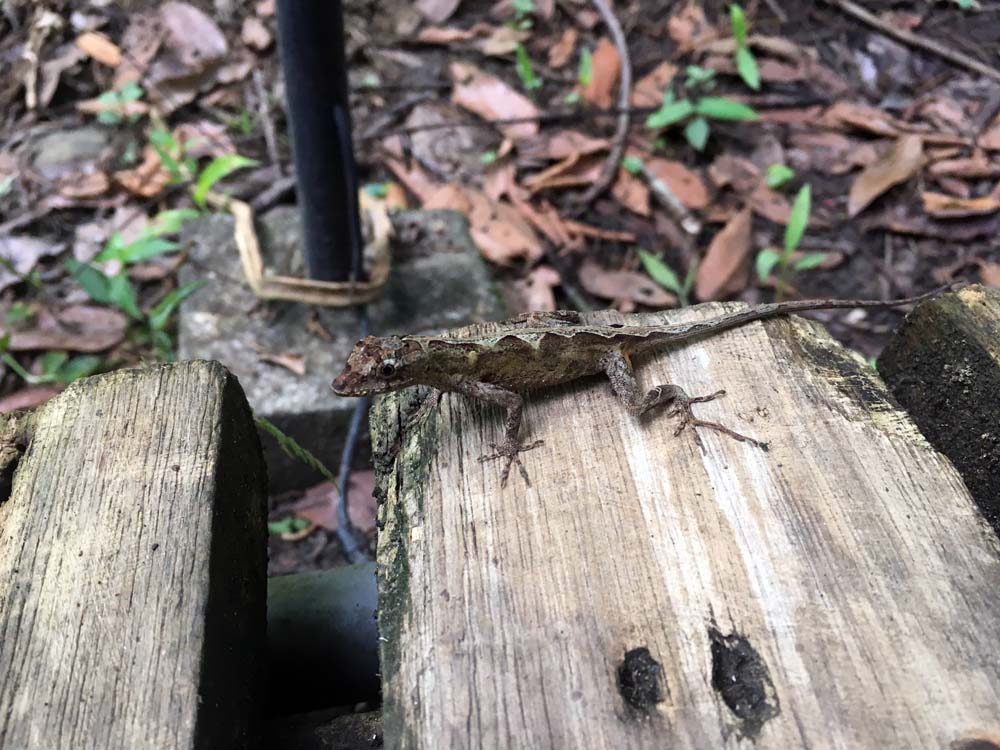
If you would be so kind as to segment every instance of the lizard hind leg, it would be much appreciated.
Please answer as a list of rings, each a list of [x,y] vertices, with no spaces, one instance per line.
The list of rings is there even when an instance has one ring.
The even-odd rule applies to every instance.
[[[667,416],[681,416],[681,421],[673,434],[678,435],[688,426],[713,429],[742,442],[748,442],[767,451],[767,443],[759,441],[739,433],[719,423],[697,418],[691,408],[691,404],[711,401],[726,394],[721,390],[708,395],[691,397],[680,386],[673,384],[658,385],[643,394],[635,377],[630,360],[624,352],[614,351],[605,356],[601,363],[614,391],[631,415],[639,416],[656,407],[665,404],[669,406]]]

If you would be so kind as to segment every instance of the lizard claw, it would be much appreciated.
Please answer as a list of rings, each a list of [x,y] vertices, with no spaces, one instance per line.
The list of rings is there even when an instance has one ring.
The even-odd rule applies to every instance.
[[[668,412],[669,416],[681,415],[681,421],[673,433],[676,437],[688,426],[710,428],[727,435],[741,442],[748,442],[765,451],[768,451],[768,443],[760,441],[737,432],[719,423],[700,419],[695,416],[691,408],[692,403],[701,403],[713,400],[726,394],[725,390],[721,390],[709,395],[694,397],[689,397],[680,390],[675,396],[672,409]]]
[[[519,445],[513,442],[507,442],[500,444],[489,444],[496,452],[490,455],[484,455],[478,458],[480,463],[490,460],[501,459],[506,459],[501,475],[501,487],[505,487],[512,464],[516,464],[527,486],[532,486],[526,470],[518,455],[518,454],[535,448],[543,444],[544,440],[538,440],[528,445]]]

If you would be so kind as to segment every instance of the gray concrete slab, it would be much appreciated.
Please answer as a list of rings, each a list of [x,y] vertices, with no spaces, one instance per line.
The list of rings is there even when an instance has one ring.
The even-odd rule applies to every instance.
[[[182,284],[201,278],[209,283],[184,303],[178,317],[178,358],[218,360],[238,377],[255,413],[270,420],[323,461],[335,473],[355,400],[335,396],[329,386],[359,336],[357,311],[322,308],[288,302],[258,300],[243,279],[230,216],[218,213],[187,225],[183,237],[190,245],[190,258],[181,271]],[[486,266],[472,242],[465,219],[452,211],[405,211],[392,218],[397,233],[392,245],[393,269],[384,296],[368,307],[372,334],[382,334],[440,330],[468,323],[502,319],[507,314]],[[299,214],[292,206],[271,210],[257,225],[267,267],[296,275],[304,275]],[[319,476],[298,461],[287,458],[270,436],[262,434],[272,494],[318,482]],[[295,353],[305,358],[306,373],[302,376],[260,359],[262,354]],[[369,450],[366,431],[359,458],[364,461]]]

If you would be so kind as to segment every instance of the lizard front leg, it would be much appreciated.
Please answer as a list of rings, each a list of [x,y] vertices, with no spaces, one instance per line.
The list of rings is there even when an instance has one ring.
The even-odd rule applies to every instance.
[[[668,416],[681,416],[681,421],[673,434],[678,435],[689,425],[693,427],[706,427],[723,433],[741,442],[748,442],[767,451],[767,444],[736,432],[721,424],[697,418],[692,412],[691,404],[706,402],[725,395],[725,391],[721,390],[706,396],[690,397],[680,386],[673,384],[658,385],[643,395],[635,377],[631,363],[627,355],[619,350],[614,350],[603,357],[601,364],[611,384],[612,388],[631,415],[638,416],[661,404],[669,404]]]
[[[539,440],[527,445],[519,444],[517,436],[522,419],[524,400],[518,393],[491,384],[474,381],[460,383],[456,390],[465,395],[486,402],[496,404],[506,409],[503,443],[490,445],[497,452],[479,457],[480,462],[502,458],[506,459],[501,475],[501,486],[505,487],[512,464],[516,464],[527,485],[531,484],[526,470],[519,458],[518,454],[539,446],[544,442]]]

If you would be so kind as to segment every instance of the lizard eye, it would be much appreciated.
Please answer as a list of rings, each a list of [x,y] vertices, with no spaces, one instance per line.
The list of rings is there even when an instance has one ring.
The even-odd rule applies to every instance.
[[[386,360],[380,367],[380,374],[384,377],[388,378],[393,376],[396,374],[397,368],[395,362],[390,360]]]

